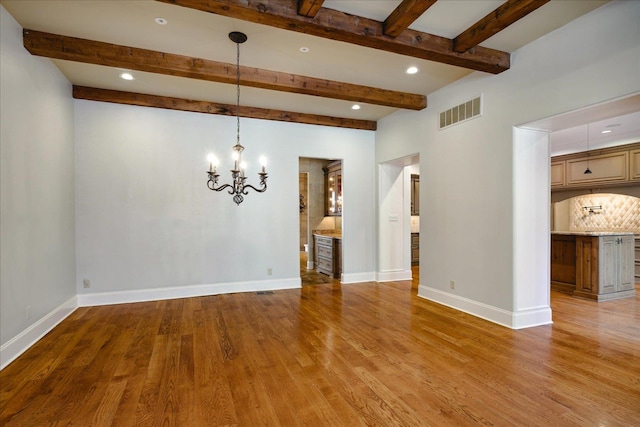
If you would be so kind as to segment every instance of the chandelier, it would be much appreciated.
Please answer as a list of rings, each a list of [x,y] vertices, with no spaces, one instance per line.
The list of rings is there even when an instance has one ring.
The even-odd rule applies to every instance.
[[[260,157],[261,171],[258,173],[260,181],[260,189],[246,183],[246,163],[242,159],[242,153],[244,148],[240,143],[240,122],[239,118],[240,106],[240,44],[246,41],[247,37],[244,33],[238,32],[231,32],[228,37],[237,45],[236,66],[237,87],[236,96],[236,111],[237,133],[236,143],[233,147],[233,153],[234,167],[230,170],[233,183],[229,184],[217,185],[220,176],[217,172],[218,160],[212,152],[208,157],[209,166],[207,187],[211,190],[219,192],[227,188],[229,194],[233,195],[233,201],[238,205],[244,200],[243,196],[248,194],[249,189],[261,193],[266,191],[267,187],[266,158]]]

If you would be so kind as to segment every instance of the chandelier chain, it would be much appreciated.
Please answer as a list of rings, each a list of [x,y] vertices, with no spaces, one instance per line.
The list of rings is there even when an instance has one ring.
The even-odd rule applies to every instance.
[[[239,145],[240,137],[240,122],[239,118],[240,116],[239,112],[240,106],[240,43],[236,43],[237,51],[236,63],[237,65],[236,70],[237,84],[236,108],[237,130],[237,142]]]

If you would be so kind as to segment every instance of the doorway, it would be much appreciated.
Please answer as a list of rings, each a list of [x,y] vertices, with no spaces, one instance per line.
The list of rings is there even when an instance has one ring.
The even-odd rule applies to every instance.
[[[342,197],[340,191],[340,200],[336,199],[338,194],[334,192],[335,202],[339,202],[340,210],[340,215],[327,213],[331,207],[328,201],[328,195],[326,191],[327,183],[331,171],[328,166],[336,163],[336,159],[323,159],[300,157],[299,161],[300,235],[300,272],[302,286],[327,283],[340,283],[340,279],[318,272],[315,260],[314,233],[323,232],[342,238],[342,219],[341,215]],[[342,272],[342,257],[335,257],[336,268]]]
[[[413,270],[419,271],[419,255],[421,238],[419,234],[420,226],[420,220],[419,213],[421,208],[419,178],[420,173],[419,164],[419,154],[414,154],[379,165],[379,189],[380,213],[379,220],[378,265],[377,280],[381,282],[403,280],[412,280]]]

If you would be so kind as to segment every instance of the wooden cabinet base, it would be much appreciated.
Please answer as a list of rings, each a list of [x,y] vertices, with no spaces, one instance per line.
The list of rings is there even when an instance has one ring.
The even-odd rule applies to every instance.
[[[315,246],[314,244],[315,263],[317,271],[337,279],[341,279],[342,267],[341,240],[342,239],[334,237],[314,234]]]
[[[600,302],[625,298],[631,297],[635,297],[635,290],[629,290],[627,291],[619,291],[610,293],[600,294],[594,294],[586,292],[573,291],[572,295],[575,297],[593,300]]]
[[[570,233],[562,234],[554,233],[551,237],[551,289],[578,297],[598,301],[605,301],[635,296],[635,289],[633,275],[633,236],[629,234],[599,234],[587,235],[579,233]]]

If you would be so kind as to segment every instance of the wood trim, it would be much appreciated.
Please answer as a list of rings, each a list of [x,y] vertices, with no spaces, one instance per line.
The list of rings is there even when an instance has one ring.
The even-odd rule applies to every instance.
[[[475,24],[453,39],[453,51],[461,53],[477,46],[482,42],[529,14],[551,0],[509,0],[487,15]]]
[[[359,16],[351,15],[323,7],[313,19],[298,14],[296,0],[247,1],[243,0],[156,0],[162,2],[283,29],[354,44],[404,55],[495,74],[508,70],[510,66],[510,53],[479,46],[464,53],[458,53],[453,50],[453,40],[443,37],[408,29],[395,39],[384,34],[384,23]]]
[[[298,0],[298,14],[311,18],[315,17],[318,12],[321,8],[325,0]]]
[[[24,46],[31,54],[51,58],[155,73],[232,84],[236,84],[236,65],[209,60],[126,46],[47,33],[26,29],[22,31]],[[404,109],[421,110],[426,107],[426,96],[303,76],[280,72],[241,66],[240,84],[244,86],[344,100],[366,103]]]
[[[393,37],[397,37],[405,30],[428,9],[435,4],[437,0],[403,0],[398,6],[387,18],[383,23],[384,33],[386,36]]]
[[[236,115],[236,106],[232,105],[170,97],[96,88],[77,86],[73,86],[73,98],[122,104],[194,112],[232,116]],[[240,117],[288,122],[375,131],[377,127],[377,122],[317,115],[241,106],[239,112]]]

